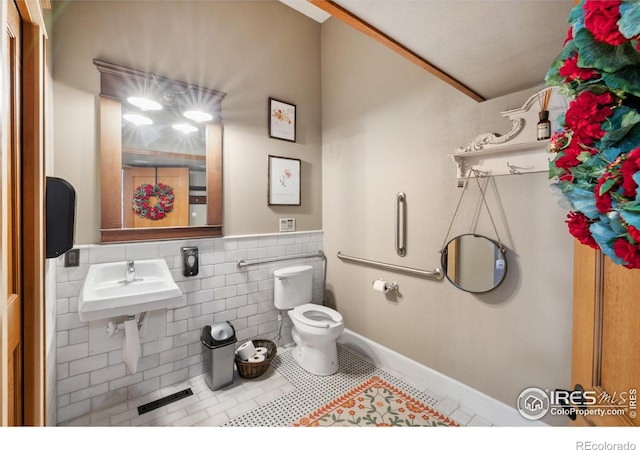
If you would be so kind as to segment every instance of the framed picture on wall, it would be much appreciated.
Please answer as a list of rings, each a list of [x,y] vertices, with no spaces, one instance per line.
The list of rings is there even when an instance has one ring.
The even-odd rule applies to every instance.
[[[301,167],[301,160],[293,158],[281,157],[269,155],[268,168],[268,205],[288,205],[299,206],[301,203],[301,185],[300,181]]]
[[[296,142],[296,106],[273,98],[269,98],[269,136],[272,138]]]

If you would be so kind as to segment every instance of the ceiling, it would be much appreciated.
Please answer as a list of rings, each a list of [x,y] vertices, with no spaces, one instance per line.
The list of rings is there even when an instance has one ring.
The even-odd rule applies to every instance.
[[[338,0],[331,3],[346,10],[393,40],[485,99],[490,99],[543,84],[546,72],[562,48],[569,26],[567,20],[569,13],[573,6],[573,0]],[[331,16],[305,0],[279,0],[320,23]]]

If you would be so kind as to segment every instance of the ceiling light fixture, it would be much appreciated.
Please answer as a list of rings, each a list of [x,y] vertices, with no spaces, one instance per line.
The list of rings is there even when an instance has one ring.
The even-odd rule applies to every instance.
[[[153,124],[153,120],[150,119],[144,116],[137,114],[124,114],[122,118],[136,125],[149,125]]]
[[[214,118],[213,117],[212,115],[206,112],[197,110],[184,111],[183,116],[189,119],[199,123],[210,121]]]
[[[194,132],[198,130],[198,128],[192,125],[184,123],[180,123],[178,124],[173,124],[172,128],[186,134]]]
[[[162,105],[155,101],[145,97],[137,97],[133,96],[126,99],[131,104],[139,108],[143,111],[147,111],[151,110],[154,111],[162,109]]]

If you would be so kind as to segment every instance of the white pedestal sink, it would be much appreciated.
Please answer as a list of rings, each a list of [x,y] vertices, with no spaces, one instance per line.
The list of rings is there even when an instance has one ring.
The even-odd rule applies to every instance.
[[[164,259],[134,261],[135,276],[133,281],[125,282],[125,274],[129,263],[125,261],[112,263],[94,264],[90,266],[79,296],[79,313],[81,321],[88,321],[112,318],[125,315],[131,316],[144,312],[176,306],[181,302],[182,296],[181,290],[174,281]]]

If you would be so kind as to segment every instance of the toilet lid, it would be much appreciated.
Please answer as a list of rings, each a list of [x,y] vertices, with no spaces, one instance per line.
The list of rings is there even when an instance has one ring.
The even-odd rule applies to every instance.
[[[311,304],[304,304],[293,309],[292,313],[296,320],[309,326],[321,328],[328,328],[342,324],[343,318],[339,312],[330,308],[321,305]]]

